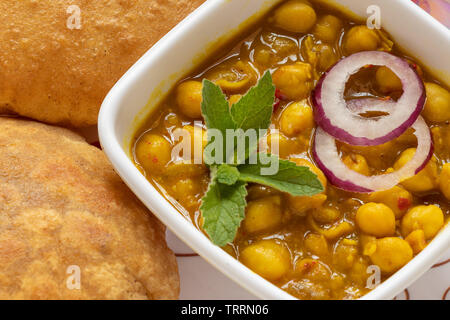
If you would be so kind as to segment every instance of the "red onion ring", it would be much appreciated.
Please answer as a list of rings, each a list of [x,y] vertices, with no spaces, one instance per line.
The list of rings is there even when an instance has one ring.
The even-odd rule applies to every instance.
[[[408,62],[389,53],[378,51],[368,51],[356,53],[343,59],[330,68],[320,79],[312,95],[316,123],[335,138],[352,145],[366,146],[379,145],[398,137],[414,124],[423,108],[426,96],[423,83],[415,69],[410,66]],[[347,108],[347,103],[344,98],[345,86],[351,75],[367,65],[385,66],[390,69],[400,78],[403,88],[403,94],[393,106],[392,101],[386,101],[390,111],[389,115],[375,118],[365,118]]]
[[[387,190],[393,187],[402,181],[413,176],[422,170],[431,158],[433,154],[433,145],[430,131],[426,123],[421,116],[413,125],[418,142],[417,150],[413,158],[406,164],[398,170],[391,173],[372,176],[366,176],[350,169],[344,164],[339,155],[334,138],[328,134],[320,127],[315,131],[315,139],[313,149],[313,156],[317,165],[323,172],[331,183],[340,188],[351,192],[366,193],[383,190]]]

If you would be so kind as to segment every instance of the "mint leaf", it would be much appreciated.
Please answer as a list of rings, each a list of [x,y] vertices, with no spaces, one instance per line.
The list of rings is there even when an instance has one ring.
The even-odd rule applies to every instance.
[[[238,181],[233,185],[230,186],[219,182],[213,177],[207,192],[203,198],[200,209],[204,220],[203,228],[209,236],[214,244],[221,246],[233,241],[241,222],[245,216],[246,198],[247,192],[246,187],[246,183],[242,181]]]
[[[231,107],[231,115],[236,125],[236,129],[241,129],[237,134],[235,141],[236,144],[245,144],[245,149],[236,151],[233,162],[237,164],[244,163],[252,153],[256,152],[259,138],[263,135],[259,130],[265,130],[269,128],[273,111],[273,105],[275,97],[275,89],[270,72],[268,70],[259,81],[256,86],[252,87],[240,100]],[[255,138],[250,138],[252,136]]]
[[[204,78],[203,82],[202,97],[202,103],[201,108],[202,112],[206,125],[208,129],[216,129],[220,130],[225,137],[226,129],[232,129],[236,126],[231,116],[230,111],[229,104],[225,96],[219,86],[208,80]]]
[[[316,174],[310,171],[309,167],[298,166],[293,162],[286,160],[280,160],[277,156],[268,154],[267,158],[271,161],[267,164],[263,164],[259,155],[257,164],[244,164],[237,167],[240,173],[240,180],[246,182],[252,182],[272,187],[281,191],[289,193],[295,196],[311,196],[323,191],[323,187]],[[277,172],[272,175],[261,175],[261,169],[270,167],[270,162],[274,161],[279,161],[279,167]]]
[[[229,165],[223,164],[218,167],[217,174],[217,181],[223,184],[230,185],[230,186],[234,184],[239,180],[240,174],[237,168]]]
[[[204,78],[203,83],[201,111],[206,125],[208,129],[207,133],[208,139],[208,144],[211,144],[212,140],[212,135],[210,129],[215,129],[221,132],[223,140],[221,142],[223,146],[223,155],[222,163],[225,163],[226,151],[226,129],[235,129],[235,124],[231,116],[229,104],[225,96],[219,86]],[[206,163],[210,164],[214,162],[213,159],[205,158]]]
[[[231,114],[232,118],[236,124],[236,127],[244,130],[252,129],[256,130],[261,129],[268,129],[271,122],[271,118],[273,111],[273,105],[275,97],[275,89],[270,72],[268,70],[259,81],[257,85],[253,87],[236,103],[231,107]]]

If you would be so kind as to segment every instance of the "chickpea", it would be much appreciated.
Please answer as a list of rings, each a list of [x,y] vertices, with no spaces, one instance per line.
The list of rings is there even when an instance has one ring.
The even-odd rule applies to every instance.
[[[281,132],[290,137],[291,137],[300,133],[309,133],[314,126],[314,118],[312,109],[309,105],[305,99],[300,102],[295,102],[289,105],[283,112],[280,119],[280,126]]]
[[[270,68],[276,61],[277,60],[275,55],[271,49],[270,47],[264,46],[257,46],[254,51],[253,58],[253,59],[255,63],[259,68],[264,70],[265,69]]]
[[[376,31],[368,28],[367,26],[359,25],[351,28],[344,37],[344,46],[345,52],[349,55],[357,52],[364,51],[370,51],[377,50],[380,44],[381,44],[381,40]]]
[[[338,57],[335,52],[332,46],[325,44],[319,44],[314,47],[315,52],[318,56],[317,65],[316,63],[317,68],[321,71],[325,71],[327,70],[338,61]]]
[[[450,200],[450,163],[447,163],[443,165],[440,175],[439,180],[440,189],[444,196],[449,200]]]
[[[412,232],[404,239],[410,244],[414,254],[418,254],[420,252],[425,248],[427,244],[426,243],[424,231],[419,229]]]
[[[358,258],[358,250],[356,246],[346,244],[341,240],[337,245],[334,250],[333,257],[333,265],[340,271],[345,271],[351,269],[354,263]]]
[[[389,207],[394,213],[397,219],[401,218],[404,214],[409,208],[412,203],[412,194],[400,186],[396,186],[388,190],[375,192],[369,196],[370,201],[376,202],[383,203]]]
[[[354,263],[349,273],[350,279],[355,283],[361,286],[365,287],[367,284],[367,280],[370,274],[367,271],[368,266],[369,268],[369,263],[363,257],[359,257]]]
[[[243,225],[246,231],[250,233],[257,233],[262,232],[273,229],[280,225],[282,221],[281,200],[279,196],[272,196],[249,202],[246,208],[246,216],[244,220]]]
[[[357,154],[352,154],[344,157],[343,160],[344,164],[350,169],[359,173],[368,177],[371,173],[370,169],[366,160],[364,156]]]
[[[321,223],[328,224],[336,221],[341,215],[341,213],[337,209],[330,207],[322,207],[312,211],[312,215],[314,219],[315,220]]]
[[[194,164],[183,161],[174,161],[167,165],[164,173],[164,177],[171,179],[178,178],[176,179],[191,178],[195,178],[196,181],[199,181],[209,173],[208,167],[204,164]]]
[[[221,87],[222,90],[228,94],[238,94],[246,91],[257,82],[257,73],[253,66],[245,59],[241,60],[238,56],[233,58],[227,59],[208,71],[204,74],[205,78],[213,82],[217,85]]]
[[[373,236],[365,234],[360,234],[359,237],[359,243],[364,255],[370,256],[372,253],[376,251],[376,240],[377,238]]]
[[[315,224],[314,229],[322,234],[326,239],[331,240],[335,240],[342,237],[352,233],[356,230],[353,229],[355,229],[353,225],[346,221],[343,221],[338,224],[332,226],[328,228],[323,228],[316,226]]]
[[[322,193],[311,196],[293,196],[288,194],[287,197],[289,205],[293,213],[303,215],[309,210],[318,208],[326,201],[327,197],[325,193],[327,184],[326,178],[322,171],[309,161],[305,159],[299,158],[292,158],[289,160],[294,162],[300,166],[304,166],[309,167],[311,171],[317,175],[319,180],[324,188],[324,190]]]
[[[319,208],[327,199],[327,194],[322,193],[311,196],[294,196],[288,195],[288,200],[289,206],[293,213],[303,216],[310,210]]]
[[[263,31],[259,36],[259,41],[253,44],[251,48],[254,50],[253,56],[253,60],[260,68],[264,70],[272,66],[290,56],[298,54],[298,43],[294,40],[285,36],[278,35],[272,32],[268,31]],[[247,56],[250,54],[248,52]]]
[[[195,195],[202,191],[201,190],[200,186],[197,182],[190,178],[185,179],[180,179],[174,184],[172,188],[178,202],[180,202],[184,207],[188,209],[195,210],[198,205],[198,201]]]
[[[298,48],[298,43],[291,38],[286,38],[288,37],[274,35],[274,33],[264,33],[264,42],[270,44],[270,47],[275,51],[278,58],[278,62],[287,57],[298,54],[299,46]]]
[[[448,145],[450,145],[450,125],[438,125],[440,126],[435,126],[431,128],[432,137],[434,145],[435,154],[440,155],[438,156],[442,159],[450,159],[450,148],[448,148]]]
[[[236,94],[235,95],[231,95],[228,100],[230,107],[234,104],[238,102],[241,99],[242,95]]]
[[[267,149],[268,152],[279,155],[282,158],[286,158],[295,153],[299,147],[296,141],[289,139],[281,133],[270,133],[267,137],[267,146],[261,145],[261,149]],[[273,146],[278,145],[278,150],[277,152]]]
[[[432,190],[437,186],[438,171],[436,158],[433,157],[426,166],[426,167],[414,176],[405,180],[401,183],[406,189],[412,192],[424,192]],[[412,159],[416,151],[416,148],[409,148],[402,152],[400,156],[397,160],[393,166],[395,170],[399,169]]]
[[[268,197],[274,196],[279,194],[281,193],[277,190],[270,187],[258,184],[251,184],[248,188],[248,194],[247,199],[250,201],[256,200]]]
[[[173,187],[177,193],[177,194],[182,195],[189,194],[193,194],[198,191],[198,186],[196,185],[194,180],[193,180],[189,178],[187,179],[182,179],[176,182],[176,183]]]
[[[304,241],[304,245],[306,250],[310,253],[317,256],[322,257],[326,257],[329,253],[328,244],[326,238],[322,235],[314,233],[309,233],[306,237]]]
[[[186,130],[190,137],[191,149],[191,158],[196,160],[195,164],[196,163],[202,163],[203,151],[206,146],[208,142],[206,130],[198,126],[187,125],[183,127],[183,130]]]
[[[290,253],[285,246],[273,240],[261,240],[250,245],[241,251],[240,260],[249,268],[258,274],[270,281],[276,280],[280,278],[289,271],[291,264],[291,260]]]
[[[383,204],[379,203],[375,203],[371,202],[363,205],[357,210],[356,217],[356,222],[359,228],[364,232],[370,235],[378,237],[390,236],[395,234],[395,216],[392,210],[387,206]]]
[[[171,159],[171,150],[172,150],[170,142],[160,135],[154,134],[144,134],[138,141],[136,146],[135,151],[136,158],[140,165],[147,171],[152,172],[154,171],[161,172]]]
[[[300,0],[290,0],[282,5],[278,8],[276,10],[273,17],[274,24],[278,27],[291,32],[304,33],[310,29],[314,25],[316,21],[316,14],[314,10],[308,1]]]
[[[281,66],[274,72],[272,77],[275,85],[287,99],[292,100],[300,100],[308,97],[313,85],[312,82],[312,69],[310,64],[301,62],[297,62],[294,64]]]
[[[450,120],[450,92],[438,85],[434,83],[425,83],[426,94],[427,96],[426,102],[422,114],[427,120],[434,122],[444,122]]]
[[[376,76],[376,81],[379,88],[381,92],[386,94],[391,92],[400,91],[402,90],[403,86],[401,81],[393,71],[387,67],[386,66],[382,66],[377,69]]]
[[[328,266],[326,266],[323,262],[313,259],[308,258],[297,261],[295,265],[295,271],[301,275],[305,278],[315,281],[327,281],[331,279],[331,272]]]
[[[342,23],[340,19],[332,15],[326,15],[319,18],[313,30],[314,36],[324,42],[332,43],[337,39],[338,35],[342,28]]]
[[[345,286],[345,281],[343,276],[336,274],[338,273],[333,273],[329,282],[328,281],[331,290],[333,291],[342,290]]]
[[[381,239],[377,239],[375,242],[376,249],[370,256],[372,263],[376,265],[380,268],[383,273],[392,273],[396,271],[402,267],[406,264],[412,259],[413,255],[413,251],[408,242],[400,238],[396,237],[386,237]]]
[[[282,61],[288,57],[298,55],[298,49],[299,51],[298,43],[292,39],[284,36],[280,36],[275,34],[271,32],[266,31],[261,33],[260,39],[263,44],[259,43],[254,46],[253,60],[260,70],[263,71],[270,68],[276,64]]]
[[[430,239],[434,237],[442,227],[444,224],[444,215],[442,211],[438,206],[434,205],[419,205],[409,210],[403,218],[401,224],[401,232],[405,237],[415,230],[423,230],[426,239]]]
[[[191,118],[195,119],[199,119],[202,115],[201,111],[202,93],[202,83],[199,81],[190,80],[182,83],[177,87],[176,94],[176,101],[181,112],[185,115]]]

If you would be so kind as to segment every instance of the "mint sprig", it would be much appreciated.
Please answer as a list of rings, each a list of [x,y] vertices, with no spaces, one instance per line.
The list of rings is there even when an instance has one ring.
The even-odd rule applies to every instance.
[[[240,173],[238,169],[236,167],[225,164],[221,165],[217,168],[217,181],[220,183],[228,185],[233,185],[238,181],[240,177]]]
[[[229,185],[218,182],[218,178],[214,172],[216,170],[211,170],[211,180],[206,193],[202,199],[202,203],[200,209],[204,219],[203,228],[210,237],[214,244],[221,246],[225,245],[234,239],[237,231],[237,228],[245,217],[246,197],[247,194],[246,183],[242,181],[236,181],[233,185]]]
[[[225,142],[226,134],[226,129],[235,129],[235,123],[231,116],[230,111],[229,104],[225,96],[219,86],[208,80],[203,80],[202,99],[202,103],[201,107],[203,118],[208,129],[214,129],[219,130],[223,138],[222,145],[224,146],[222,159],[225,164],[226,162],[226,140]],[[209,131],[207,134],[208,138],[208,144],[206,147],[212,142],[212,136]],[[208,165],[214,161],[206,156],[205,160]],[[205,153],[207,156],[209,153]]]
[[[275,96],[275,89],[270,72],[266,72],[257,85],[252,88],[236,103],[229,107],[228,101],[219,86],[208,80],[203,80],[203,91],[202,112],[208,131],[208,146],[216,138],[211,133],[214,129],[221,132],[223,141],[223,158],[221,163],[213,163],[212,159],[205,159],[211,170],[211,180],[206,193],[202,200],[200,210],[203,217],[203,228],[216,245],[223,246],[234,240],[238,229],[245,216],[246,198],[247,193],[246,188],[248,182],[266,185],[278,190],[289,193],[295,196],[310,196],[322,192],[323,187],[317,177],[308,167],[298,166],[294,163],[286,160],[280,160],[277,155],[265,154],[258,154],[256,163],[252,164],[245,163],[251,153],[257,150],[258,142],[245,144],[245,156],[240,155],[234,149],[235,159],[226,159],[227,152],[226,138],[228,129],[236,130],[241,128],[243,133],[249,130],[255,130],[258,140],[260,136],[260,130],[267,130],[270,124]],[[278,161],[278,170],[271,175],[263,174],[273,161]]]
[[[230,111],[232,119],[235,124],[235,129],[241,129],[245,130],[252,129],[256,130],[268,128],[271,122],[271,118],[273,111],[273,105],[275,97],[275,89],[270,72],[266,72],[257,85],[253,87],[239,100],[232,106]]]
[[[289,193],[295,196],[311,196],[323,191],[323,187],[317,177],[308,167],[296,165],[294,162],[280,159],[275,155],[269,154],[265,156],[272,159],[272,161],[279,161],[279,167],[277,173],[270,175],[261,175],[261,169],[269,167],[269,164],[263,164],[259,161],[255,164],[244,164],[239,166],[238,168],[240,175],[239,180],[265,185],[281,191]]]

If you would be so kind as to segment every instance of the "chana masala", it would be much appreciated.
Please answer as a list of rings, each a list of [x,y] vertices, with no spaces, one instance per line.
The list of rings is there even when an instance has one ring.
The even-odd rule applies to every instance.
[[[421,252],[446,223],[450,214],[450,94],[446,86],[435,79],[412,57],[403,53],[385,30],[368,28],[364,22],[353,20],[343,12],[312,1],[290,0],[281,3],[254,26],[242,33],[232,44],[219,50],[194,73],[179,83],[174,88],[136,132],[132,148],[135,164],[174,206],[200,230],[205,231],[201,205],[211,179],[209,165],[182,162],[171,154],[176,142],[174,134],[180,127],[190,132],[194,142],[204,149],[208,142],[207,129],[202,112],[205,78],[223,91],[230,106],[235,104],[269,72],[274,86],[274,100],[267,142],[278,141],[280,159],[293,162],[315,174],[323,187],[322,191],[312,195],[294,195],[269,186],[255,183],[246,183],[245,214],[233,240],[223,246],[224,250],[255,272],[294,296],[303,299],[356,299],[370,291],[374,265],[381,273],[381,280],[386,279]]]

